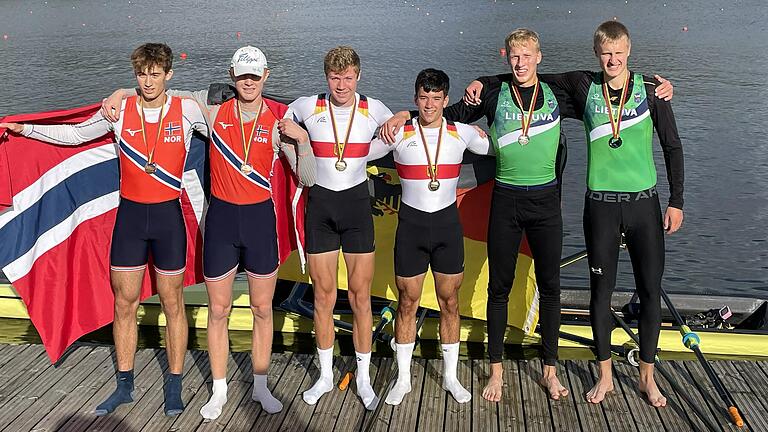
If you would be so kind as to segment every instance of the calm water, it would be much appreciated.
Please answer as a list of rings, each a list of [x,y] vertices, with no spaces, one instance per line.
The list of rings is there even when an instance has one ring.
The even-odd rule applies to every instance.
[[[459,98],[464,85],[476,76],[508,70],[498,53],[507,32],[523,25],[539,31],[543,39],[542,73],[598,67],[591,51],[591,34],[598,23],[616,16],[633,31],[632,70],[661,73],[676,84],[674,107],[686,156],[686,196],[684,230],[667,238],[668,259],[664,285],[669,291],[768,297],[768,145],[764,133],[768,94],[767,5],[762,1],[721,0],[652,2],[636,1],[455,1],[287,1],[257,2],[231,1],[221,5],[205,1],[21,1],[1,1],[0,38],[0,115],[70,107],[98,101],[116,88],[133,86],[128,53],[145,41],[162,41],[172,46],[177,55],[173,87],[188,89],[204,88],[212,81],[226,81],[230,55],[246,43],[261,47],[267,53],[272,71],[268,91],[294,97],[323,91],[322,58],[327,49],[340,44],[354,45],[364,61],[360,91],[382,100],[395,111],[412,106],[412,83],[418,70],[429,66],[443,69],[453,78],[452,98]],[[569,155],[564,198],[566,235],[564,255],[583,249],[581,224],[585,171],[585,149],[581,123],[568,121]],[[586,286],[588,274],[584,263],[563,272],[563,285]],[[620,287],[632,286],[628,255],[622,254]],[[657,155],[663,203],[668,193],[660,151]],[[177,57],[182,51],[189,56],[184,62]]]

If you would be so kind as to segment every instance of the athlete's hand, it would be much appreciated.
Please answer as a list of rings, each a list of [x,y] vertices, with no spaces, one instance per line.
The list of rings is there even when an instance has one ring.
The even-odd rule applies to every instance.
[[[664,228],[667,234],[672,234],[679,230],[683,222],[683,210],[673,207],[668,207],[665,214],[664,219]]]
[[[309,138],[307,132],[300,126],[296,122],[291,119],[284,118],[278,121],[278,129],[280,134],[293,140],[299,143],[305,143],[309,142]]]
[[[22,124],[14,123],[0,123],[0,129],[6,129],[11,132],[15,134],[20,134],[23,130],[23,126]]]
[[[104,118],[113,123],[118,121],[120,118],[120,112],[122,104],[122,100],[124,97],[124,92],[119,89],[114,92],[107,98],[103,100],[102,104],[101,113]]]
[[[473,106],[480,105],[481,101],[480,95],[482,91],[483,85],[480,81],[474,80],[468,85],[466,89],[462,100],[465,104]]]
[[[393,144],[395,141],[396,135],[403,126],[410,118],[410,113],[407,111],[400,111],[393,116],[380,127],[379,134],[379,138],[387,144]]]
[[[484,139],[487,138],[487,134],[483,129],[476,125],[471,125],[477,132],[480,136],[480,137]]]
[[[657,79],[660,83],[655,89],[655,96],[666,101],[670,101],[673,97],[674,89],[672,83],[659,75],[654,75],[654,78]]]

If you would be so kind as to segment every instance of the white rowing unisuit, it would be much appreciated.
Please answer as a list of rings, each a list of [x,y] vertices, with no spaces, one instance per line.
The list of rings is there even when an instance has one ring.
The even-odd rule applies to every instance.
[[[419,131],[418,117],[411,121],[407,123],[396,136],[395,144],[390,146],[378,139],[372,141],[369,159],[374,160],[380,158],[390,151],[394,151],[394,158],[402,187],[402,202],[421,211],[432,213],[447,207],[456,201],[456,192],[464,150],[481,155],[494,154],[488,138],[482,138],[473,126],[442,120],[442,140],[437,162],[437,176],[440,186],[436,191],[429,190],[428,185],[431,180],[428,169],[428,161]],[[422,128],[431,160],[434,165],[437,147],[439,127],[437,128]]]
[[[318,95],[300,98],[290,104],[285,117],[304,125],[308,131],[316,163],[317,174],[316,185],[335,191],[346,190],[367,180],[366,168],[371,140],[377,128],[392,116],[391,112],[381,101],[356,94],[355,98],[357,110],[344,153],[344,160],[348,167],[343,171],[338,171],[335,166],[337,160],[333,128],[328,107],[330,103],[328,94],[319,99]],[[337,107],[332,107],[339,142],[344,142],[353,107]]]

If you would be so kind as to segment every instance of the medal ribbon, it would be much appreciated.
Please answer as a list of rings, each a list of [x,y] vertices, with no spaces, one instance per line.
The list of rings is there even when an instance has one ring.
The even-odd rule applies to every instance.
[[[534,89],[528,111],[525,111],[522,99],[516,85],[512,84],[512,88],[516,101],[523,112],[523,116],[521,120],[522,128],[521,135],[528,136],[528,132],[531,124],[535,106],[536,101],[538,96],[539,88],[539,83],[537,78],[534,84]]]
[[[242,112],[241,107],[239,100],[236,102],[237,106],[240,125],[241,133],[243,144],[244,155],[243,162],[246,165],[248,165],[248,158],[251,145],[253,138],[254,133],[258,127],[260,118],[262,113],[263,105],[263,98],[260,104],[256,118],[255,118],[252,130],[249,139],[246,143],[245,136],[245,132]]]
[[[165,109],[167,102],[167,95],[165,95],[165,100],[161,106],[161,111],[158,123],[158,128],[156,137],[154,141],[152,149],[150,151],[146,136],[145,116],[144,109],[143,98],[139,96],[140,106],[141,131],[147,154],[147,165],[149,166],[153,163],[154,155],[160,135],[162,131],[162,123],[167,112]]]
[[[607,108],[608,108],[608,113],[612,128],[612,134],[614,139],[619,137],[620,131],[620,126],[623,109],[625,105],[625,98],[631,73],[628,73],[623,86],[622,89],[620,102],[618,108],[617,118],[614,118],[613,114],[611,101],[607,83],[604,76],[603,79],[603,93]]]
[[[332,126],[335,144],[334,152],[337,156],[337,162],[343,161],[344,150],[348,142],[356,112],[358,108],[357,102],[353,105],[345,138],[343,142],[339,141],[337,129],[332,106],[333,106],[329,96],[328,107]]]
[[[436,150],[435,154],[434,165],[432,162],[429,152],[426,139],[421,124],[418,128],[422,143],[425,151],[428,164],[427,171],[432,181],[436,181],[437,179],[438,160],[440,151],[443,132],[443,122],[441,118],[441,124],[438,133],[438,137]]]

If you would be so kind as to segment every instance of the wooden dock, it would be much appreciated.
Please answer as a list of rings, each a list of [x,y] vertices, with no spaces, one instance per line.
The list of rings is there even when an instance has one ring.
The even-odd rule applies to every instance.
[[[582,396],[594,381],[596,371],[594,363],[582,360],[566,360],[559,363],[559,375],[573,395],[561,401],[550,401],[536,382],[541,370],[540,359],[505,361],[506,386],[503,401],[499,404],[486,402],[480,395],[489,370],[488,362],[483,360],[462,360],[459,366],[459,378],[472,392],[474,400],[461,406],[440,388],[441,360],[415,359],[412,367],[413,391],[398,408],[385,405],[376,413],[366,412],[353,390],[332,392],[324,396],[316,406],[308,406],[301,398],[301,392],[309,387],[318,373],[316,358],[310,354],[275,353],[269,372],[269,385],[285,407],[281,413],[269,416],[249,398],[252,380],[248,353],[235,353],[230,357],[228,402],[219,420],[204,423],[198,411],[209,397],[211,381],[207,354],[201,351],[189,351],[184,371],[183,396],[187,409],[181,416],[171,418],[164,416],[162,408],[163,371],[167,366],[163,349],[141,349],[136,356],[136,401],[105,417],[95,417],[91,411],[114,389],[114,364],[112,347],[83,345],[70,350],[57,367],[51,366],[41,345],[0,345],[0,431],[124,431],[128,432],[149,431],[385,431],[671,431],[708,430],[704,422],[694,414],[664,380],[660,385],[670,400],[667,409],[655,409],[647,405],[636,389],[637,370],[624,362],[616,362],[615,391],[600,405],[588,404]],[[740,361],[714,361],[714,367],[734,396],[748,422],[743,431],[768,431],[768,362]],[[726,431],[740,430],[727,424],[722,405],[699,364],[693,361],[672,361],[665,364],[691,397],[700,403],[707,415]],[[371,375],[376,390],[380,395],[394,369],[393,359],[380,357],[373,360]],[[336,357],[335,368],[342,368],[351,357]]]

